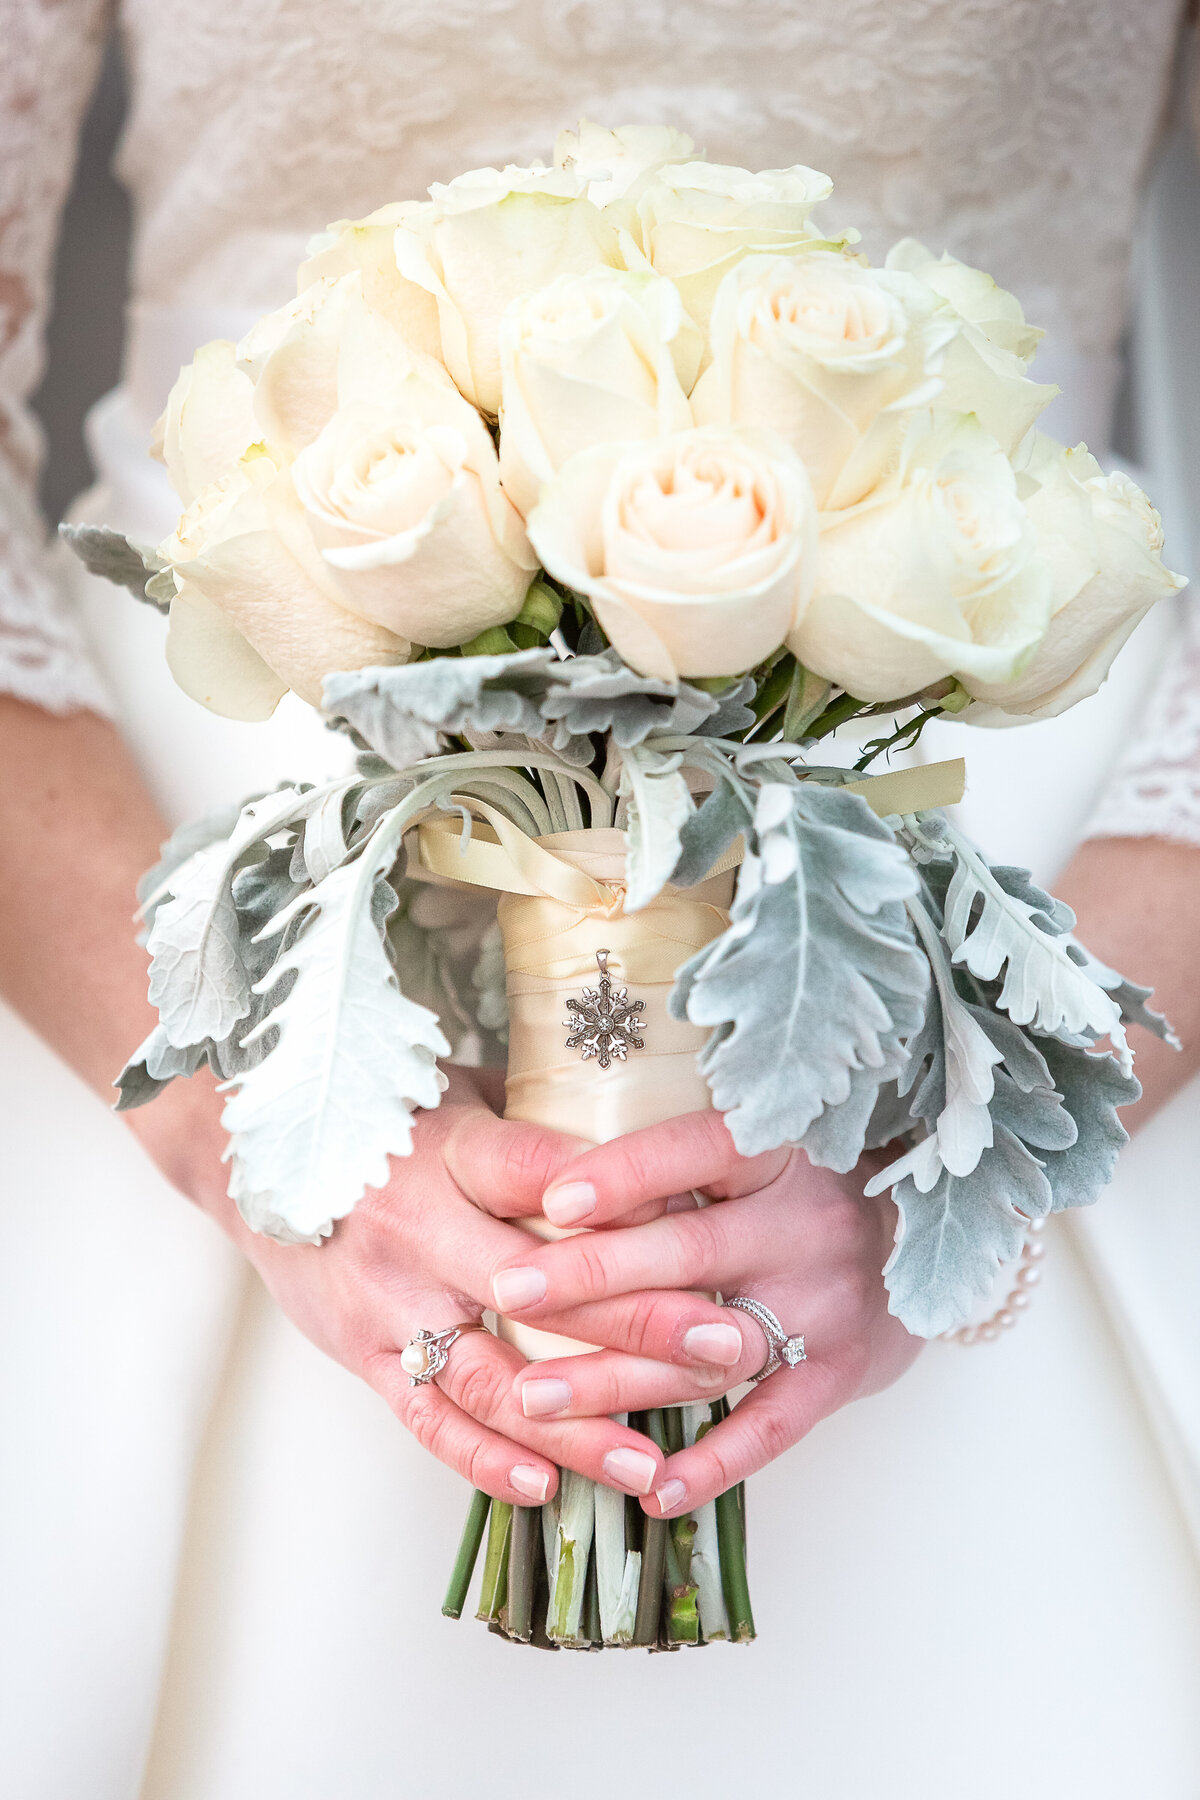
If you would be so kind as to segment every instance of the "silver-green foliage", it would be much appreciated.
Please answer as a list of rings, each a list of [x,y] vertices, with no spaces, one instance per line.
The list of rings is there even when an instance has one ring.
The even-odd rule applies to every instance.
[[[822,1115],[849,1103],[842,1130],[827,1130],[822,1150],[835,1167],[851,1167],[859,1153],[876,1091],[904,1066],[903,1039],[919,1025],[928,972],[903,905],[917,886],[912,867],[892,834],[857,796],[805,783],[768,781],[757,794],[752,847],[742,865],[728,930],[690,959],[679,972],[670,1002],[673,1015],[713,1029],[699,1060],[740,1153],[750,1155],[786,1142],[802,1142]]]
[[[162,612],[167,612],[175,591],[167,562],[152,549],[108,527],[91,524],[64,523],[59,526],[59,535],[92,574],[112,582]]]

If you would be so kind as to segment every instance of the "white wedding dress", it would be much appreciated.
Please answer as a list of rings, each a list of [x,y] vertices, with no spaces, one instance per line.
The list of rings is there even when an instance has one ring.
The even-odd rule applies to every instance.
[[[527,1656],[437,1612],[467,1490],[415,1446],[372,1393],[310,1347],[274,1310],[227,1243],[150,1169],[125,1131],[13,1017],[0,1018],[5,1297],[0,1305],[1,1792],[15,1800],[515,1800],[526,1795],[802,1793],[820,1800],[1194,1799],[1200,1779],[1199,1344],[1191,1291],[1200,1256],[1198,1089],[1185,1092],[1133,1145],[1101,1206],[1049,1231],[1046,1281],[1018,1331],[976,1352],[934,1344],[895,1389],[840,1413],[751,1483],[751,1549],[759,1644],[695,1656]],[[172,503],[143,447],[175,369],[193,347],[285,297],[307,233],[472,166],[545,154],[559,125],[577,118],[678,122],[716,159],[765,168],[804,160],[835,177],[830,219],[859,224],[872,251],[908,231],[993,271],[1050,332],[1042,367],[1067,390],[1048,426],[1101,449],[1107,440],[1139,199],[1177,61],[1180,0],[342,0],[123,0],[134,99],[120,162],[138,212],[127,382],[92,418],[100,487],[83,509],[152,539],[169,524]],[[0,388],[0,686],[54,710],[112,705],[173,817],[339,754],[297,706],[266,728],[223,724],[177,694],[162,664],[160,621],[86,581],[75,607],[27,498],[36,454],[24,400],[34,383],[56,220],[110,9],[102,0],[0,0]],[[1194,628],[1163,613],[1136,636],[1103,693],[1060,722],[1016,733],[944,732],[928,754],[968,754],[971,825],[993,850],[1052,875],[1084,828],[1124,740],[1136,745],[1092,828],[1200,842],[1200,653]],[[1188,202],[1158,182],[1139,301],[1139,385],[1173,564],[1185,562],[1184,433],[1200,402],[1174,209]]]

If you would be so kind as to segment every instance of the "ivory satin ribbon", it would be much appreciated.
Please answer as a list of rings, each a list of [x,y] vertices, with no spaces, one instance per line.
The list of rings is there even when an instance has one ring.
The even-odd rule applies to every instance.
[[[671,1018],[666,1004],[679,966],[728,926],[740,840],[700,884],[683,890],[669,886],[636,913],[625,913],[625,837],[616,828],[575,831],[532,839],[497,810],[472,796],[453,796],[452,804],[473,814],[471,836],[465,843],[462,819],[444,815],[427,819],[415,830],[409,870],[500,890],[498,917],[504,950],[510,1028],[505,1118],[532,1122],[597,1144],[713,1104],[696,1058],[708,1039],[707,1029]],[[609,977],[643,1004],[645,1047],[604,1068],[567,1047],[566,1000],[597,984],[600,950],[607,950]],[[950,804],[962,796],[962,761],[898,771],[852,784],[880,816]],[[596,1348],[501,1317],[498,1332],[532,1361],[577,1353]],[[577,1234],[536,1218],[519,1221],[523,1229],[547,1241]]]

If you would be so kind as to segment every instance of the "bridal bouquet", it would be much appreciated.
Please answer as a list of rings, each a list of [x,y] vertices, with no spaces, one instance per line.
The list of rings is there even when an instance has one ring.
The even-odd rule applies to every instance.
[[[264,793],[176,832],[141,892],[158,1025],[120,1077],[121,1106],[139,1105],[207,1062],[226,1083],[232,1194],[250,1226],[286,1243],[318,1243],[410,1147],[414,1111],[439,1104],[442,1059],[508,1054],[508,1114],[599,1140],[703,1106],[720,1108],[740,1152],[798,1144],[814,1164],[849,1172],[867,1147],[895,1146],[869,1191],[893,1194],[897,1239],[883,1274],[895,1315],[926,1337],[961,1325],[1047,1213],[1096,1199],[1125,1137],[1116,1110],[1137,1098],[1125,1028],[1131,1020],[1167,1035],[1141,989],[1094,960],[1072,935],[1073,916],[1018,868],[991,864],[942,809],[962,795],[961,763],[871,771],[941,714],[992,727],[1049,717],[1094,692],[1138,617],[1181,582],[1162,566],[1159,517],[1134,483],[1037,431],[1051,389],[1028,375],[1039,334],[989,276],[906,239],[878,267],[811,219],[831,183],[804,166],[756,174],[707,162],[674,130],[583,127],[559,138],[553,166],[476,171],[314,238],[294,298],[234,343],[205,345],[171,390],[156,445],[185,507],[173,535],[153,548],[96,527],[64,528],[83,560],[168,614],[167,658],[183,690],[219,714],[264,719],[290,688],[351,738],[358,760],[339,780]],[[474,1501],[447,1609],[458,1614],[486,1527],[483,1617],[515,1638],[575,1646],[751,1637],[740,1493],[667,1526],[571,1473],[541,1512]],[[706,1430],[725,1402],[637,1418],[669,1448]],[[494,919],[466,959],[450,893],[498,894]],[[861,720],[855,768],[821,751],[836,729]],[[511,1328],[526,1355],[545,1353],[540,1333]],[[409,1350],[419,1380],[437,1354]]]

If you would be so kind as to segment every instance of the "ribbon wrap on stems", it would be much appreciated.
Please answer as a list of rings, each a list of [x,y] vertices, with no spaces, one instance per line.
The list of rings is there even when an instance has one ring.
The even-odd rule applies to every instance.
[[[436,876],[501,889],[498,918],[503,941],[509,1014],[509,1050],[505,1118],[532,1122],[596,1143],[711,1105],[711,1094],[696,1062],[708,1029],[672,1019],[666,1005],[679,966],[727,927],[740,846],[726,855],[702,883],[687,889],[667,888],[636,913],[625,913],[625,834],[612,828],[575,831],[531,839],[485,803],[468,796],[454,801],[486,819],[464,847],[459,819],[429,819],[418,830],[416,863]],[[597,952],[606,950],[613,985],[629,987],[631,999],[642,1000],[645,1047],[603,1067],[567,1046],[566,1001],[598,983]],[[583,1352],[595,1347],[501,1317],[499,1333],[532,1361]],[[523,1229],[546,1241],[576,1234],[538,1218],[517,1221]]]

